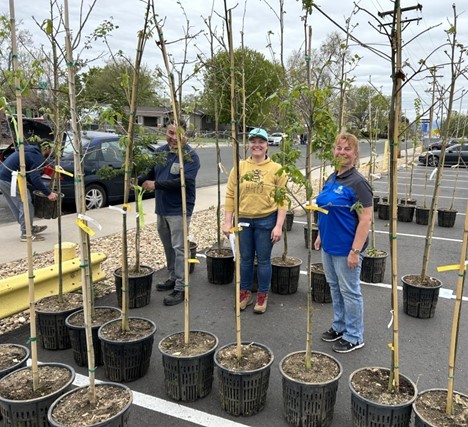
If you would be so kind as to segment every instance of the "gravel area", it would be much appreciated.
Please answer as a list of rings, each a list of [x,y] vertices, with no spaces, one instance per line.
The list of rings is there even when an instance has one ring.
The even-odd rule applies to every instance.
[[[101,266],[106,275],[106,279],[95,284],[96,296],[102,296],[115,291],[113,271],[121,265],[120,259],[121,255],[121,234],[117,233],[102,238],[91,240],[91,252],[103,252],[108,256]],[[163,248],[157,232],[155,223],[147,224],[141,231],[140,262],[153,267],[156,271],[162,269],[165,265],[165,258]],[[198,244],[198,252],[213,245],[216,240],[216,211],[213,207],[205,211],[194,213],[191,221],[190,230],[196,231],[196,238],[188,237]],[[17,314],[0,320],[0,336],[8,331],[16,329],[29,322],[29,309]],[[13,276],[27,271],[27,258],[16,261],[0,264],[1,277]],[[53,250],[34,255],[34,268],[40,268],[54,263]],[[135,230],[129,232],[129,267],[134,261],[134,242]],[[79,255],[78,245],[76,251]]]

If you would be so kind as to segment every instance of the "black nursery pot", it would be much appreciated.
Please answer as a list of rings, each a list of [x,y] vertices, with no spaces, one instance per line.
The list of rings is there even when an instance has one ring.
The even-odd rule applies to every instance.
[[[128,306],[130,309],[144,307],[150,303],[152,290],[152,284],[154,269],[151,267],[142,265],[140,266],[141,272],[137,275],[128,277],[128,289],[127,293],[128,297]],[[122,308],[122,271],[120,267],[113,272],[114,276],[118,306]]]
[[[381,250],[382,255],[374,256],[370,256],[364,255],[361,267],[361,273],[360,278],[363,282],[372,283],[382,283],[384,279],[386,264],[386,260],[389,254]]]
[[[449,209],[438,209],[438,224],[440,227],[444,227],[451,228],[453,227],[455,223],[456,217],[458,211],[457,210]]]
[[[398,221],[403,222],[412,222],[413,220],[415,209],[415,205],[409,204],[399,204],[397,207],[397,217]]]
[[[48,312],[39,310],[36,306],[37,326],[39,334],[39,341],[45,350],[63,350],[71,347],[70,337],[69,336],[65,321],[69,315],[79,310],[81,307],[75,307],[62,311]]]
[[[339,381],[343,373],[343,368],[339,361],[335,358],[325,353],[317,352],[312,353],[323,357],[328,358],[334,361],[338,367],[338,375],[334,378],[328,381],[321,383],[309,383],[292,378],[284,372],[283,365],[288,358],[297,354],[304,354],[304,351],[299,351],[285,356],[280,362],[279,367],[282,377],[283,405],[283,414],[289,426],[312,427],[328,427],[332,424]]]
[[[202,331],[190,331],[190,333],[198,332],[209,335],[214,338],[215,343],[211,349],[203,353],[188,356],[176,355],[171,354],[165,350],[163,343],[168,337],[163,338],[160,342],[158,348],[162,355],[162,360],[164,371],[164,382],[167,395],[174,400],[191,402],[206,396],[211,392],[212,388],[214,368],[214,354],[218,345],[219,341],[217,337],[210,333]],[[184,334],[182,331],[176,334]]]
[[[33,192],[33,196],[34,216],[38,218],[47,219],[53,219],[57,218],[58,214],[58,201],[53,201],[49,200],[47,196],[40,191],[36,190]],[[59,195],[62,197],[65,195],[61,194]]]
[[[105,375],[109,380],[119,382],[128,382],[133,381],[144,376],[149,369],[156,329],[156,325],[151,320],[133,317],[129,319],[130,329],[132,329],[132,321],[146,321],[150,327],[148,334],[142,337],[120,341],[107,338],[105,328],[118,321],[120,325],[121,320],[113,320],[102,325],[98,331],[98,337],[101,340]]]
[[[378,208],[378,204],[380,201],[380,196],[376,195],[374,195],[373,198],[373,208],[374,212],[377,212]]]
[[[349,387],[351,391],[351,403],[352,421],[349,425],[364,427],[409,427],[411,419],[412,409],[412,405],[417,396],[417,389],[415,384],[408,378],[400,373],[400,382],[405,381],[411,385],[414,391],[413,397],[409,400],[400,404],[384,404],[375,402],[360,395],[354,388],[352,382],[354,376],[367,369],[379,369],[383,371],[389,371],[385,368],[360,368],[352,373],[349,378]]]
[[[86,332],[84,324],[78,325],[73,324],[73,318],[79,315],[84,310],[80,310],[68,316],[65,322],[69,333],[74,360],[78,366],[88,366],[88,358],[86,336]],[[98,335],[98,331],[101,325],[101,324],[92,325],[92,337],[94,353],[94,366],[99,366],[103,365],[102,347]],[[115,318],[120,318],[121,312],[118,308],[112,307],[100,306],[95,308],[96,313],[107,311],[115,313]]]
[[[24,355],[18,359],[15,363],[5,368],[0,370],[0,379],[12,372],[23,367],[25,367],[30,354],[30,349],[22,345],[16,344],[10,344],[6,343],[4,344],[0,344],[0,347],[5,346],[10,346],[16,348],[15,352],[21,353]],[[0,419],[1,421],[1,416]]]
[[[303,261],[297,258],[287,257],[291,260],[291,264],[287,265],[281,264],[281,257],[276,257],[272,259],[272,267],[271,290],[274,293],[285,295],[293,294],[297,292],[300,275],[300,267]]]
[[[311,234],[312,232],[312,249],[315,250],[314,247],[315,240],[317,239],[319,233],[318,226],[316,225],[312,225]],[[305,246],[308,250],[309,246],[309,230],[307,226],[305,226],[304,229],[304,240]]]
[[[381,202],[379,203],[378,204],[378,218],[384,220],[389,220],[390,216],[390,207],[389,203],[385,202]]]
[[[319,303],[331,303],[332,301],[331,291],[324,272],[322,263],[317,263],[316,266],[321,268],[323,271],[316,271],[313,269],[311,269],[311,284],[310,282],[312,296],[312,300]]]
[[[268,388],[271,368],[274,358],[273,354],[269,348],[262,344],[248,342],[243,342],[242,345],[254,345],[265,348],[270,355],[270,361],[266,365],[254,370],[244,371],[236,371],[225,367],[218,361],[217,354],[227,347],[235,346],[235,343],[228,344],[218,349],[215,354],[214,359],[216,365],[218,369],[218,387],[222,408],[228,413],[235,416],[249,416],[257,413],[264,409],[266,402]]]
[[[70,377],[60,388],[53,392],[36,398],[25,400],[13,400],[0,396],[0,415],[4,417],[2,426],[9,427],[48,427],[47,413],[49,408],[57,398],[63,394],[71,388],[75,377],[75,372],[73,368],[67,365],[59,363],[47,363],[39,366],[39,369],[43,368],[63,368],[69,371]],[[19,371],[15,371],[2,378],[0,381],[6,380],[9,376],[14,375]],[[28,366],[23,369],[31,370]]]
[[[216,284],[228,284],[233,281],[235,268],[234,257],[230,249],[222,249],[222,253],[218,254],[216,249],[212,248],[205,252],[206,258],[207,274],[209,283]]]
[[[292,211],[288,211],[286,214],[286,219],[284,224],[285,224],[286,231],[291,231],[292,229],[294,218],[294,212]]]
[[[416,206],[415,211],[415,220],[416,224],[423,225],[428,225],[429,222],[429,218],[430,208],[425,207],[421,206]]]
[[[439,292],[442,285],[441,281],[437,279],[431,278],[439,284],[433,287],[425,286],[417,286],[410,283],[407,279],[410,275],[406,275],[401,278],[403,286],[403,307],[404,313],[410,315],[408,316],[424,319],[431,318],[434,316],[438,300]]]

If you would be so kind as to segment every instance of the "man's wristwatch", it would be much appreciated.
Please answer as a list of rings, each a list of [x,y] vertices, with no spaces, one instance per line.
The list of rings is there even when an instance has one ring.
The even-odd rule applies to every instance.
[[[361,251],[360,249],[352,248],[351,251],[352,252],[357,255],[358,255],[362,252]]]

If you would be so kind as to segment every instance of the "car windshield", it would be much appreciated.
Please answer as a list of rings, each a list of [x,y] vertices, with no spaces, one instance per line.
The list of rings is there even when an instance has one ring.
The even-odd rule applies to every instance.
[[[64,147],[62,157],[64,159],[72,158],[74,154],[74,148],[72,142],[71,137],[67,137],[67,139],[64,145]],[[82,136],[81,140],[83,149],[83,153],[86,153],[88,147],[91,140],[84,136]]]

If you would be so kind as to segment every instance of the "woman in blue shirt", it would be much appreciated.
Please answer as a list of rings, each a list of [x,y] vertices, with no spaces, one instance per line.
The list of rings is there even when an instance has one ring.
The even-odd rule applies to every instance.
[[[322,259],[327,281],[330,287],[333,302],[334,318],[330,329],[322,334],[322,340],[329,342],[336,342],[332,347],[335,352],[347,353],[364,346],[363,331],[363,299],[360,286],[360,275],[362,259],[362,253],[366,248],[372,216],[373,195],[371,187],[364,177],[354,168],[359,158],[359,142],[353,134],[343,133],[335,137],[334,156],[337,164],[335,172],[329,177],[317,198],[318,206],[328,211],[327,215],[319,212],[319,235],[315,242],[315,249],[322,249]]]

